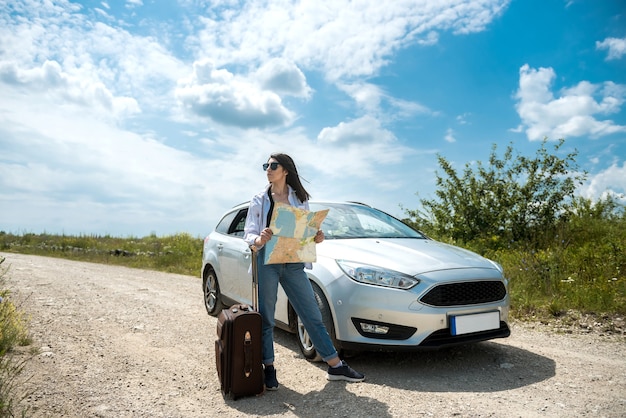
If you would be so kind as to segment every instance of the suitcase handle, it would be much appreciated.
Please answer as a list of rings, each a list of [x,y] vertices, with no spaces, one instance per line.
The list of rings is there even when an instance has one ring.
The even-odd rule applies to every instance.
[[[246,331],[244,338],[244,371],[245,377],[249,377],[252,373],[253,369],[252,362],[253,357],[252,350],[252,346],[251,335],[249,331]]]
[[[252,281],[252,306],[254,310],[259,311],[258,294],[258,248],[254,245],[250,245],[251,255],[251,259]]]

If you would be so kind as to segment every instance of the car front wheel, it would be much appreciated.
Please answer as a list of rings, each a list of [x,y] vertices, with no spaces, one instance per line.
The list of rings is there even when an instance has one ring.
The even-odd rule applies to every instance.
[[[296,313],[297,335],[297,340],[301,351],[306,359],[313,362],[317,362],[322,361],[322,358],[316,350],[313,343],[300,318]],[[332,341],[335,346],[336,346],[335,330],[329,305],[321,289],[314,282],[312,285],[316,301],[322,315],[322,319]]]
[[[222,302],[222,297],[220,292],[219,285],[216,274],[212,268],[209,268],[205,274],[204,279],[204,284],[203,288],[205,308],[206,308],[208,314],[212,316],[217,316],[225,306]]]

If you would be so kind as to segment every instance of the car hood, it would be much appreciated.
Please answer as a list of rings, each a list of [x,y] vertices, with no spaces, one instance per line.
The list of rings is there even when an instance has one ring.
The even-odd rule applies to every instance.
[[[497,269],[497,265],[491,261],[472,252],[458,247],[427,239],[398,238],[394,239],[382,238],[378,239],[328,239],[317,245],[317,256],[352,261],[387,268],[413,276],[429,272],[441,270],[469,268],[476,268]]]

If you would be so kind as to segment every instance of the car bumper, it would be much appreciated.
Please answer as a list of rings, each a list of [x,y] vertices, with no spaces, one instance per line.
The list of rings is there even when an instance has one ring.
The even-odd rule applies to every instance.
[[[420,298],[442,282],[422,283],[422,286],[408,291],[361,284],[346,277],[327,285],[335,321],[337,342],[343,349],[387,349],[394,350],[431,349],[510,336],[510,330],[508,326],[509,301],[508,292],[503,299],[487,303],[451,306],[432,306],[421,302]],[[484,317],[489,317],[489,323],[479,323],[475,330],[471,329],[460,332],[450,325],[454,318],[475,318],[479,322]]]
[[[499,328],[494,330],[484,331],[469,334],[453,336],[448,329],[443,329],[432,333],[418,345],[410,345],[403,341],[399,344],[389,341],[384,344],[380,344],[373,340],[366,342],[357,342],[337,340],[338,349],[358,351],[402,351],[435,350],[453,346],[509,337],[511,333],[507,323],[502,321]]]

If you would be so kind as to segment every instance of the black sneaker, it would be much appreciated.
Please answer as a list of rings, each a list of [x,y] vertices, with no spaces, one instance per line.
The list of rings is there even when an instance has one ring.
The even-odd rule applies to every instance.
[[[364,380],[365,376],[351,368],[345,361],[342,361],[342,365],[338,367],[334,368],[329,366],[328,370],[327,379],[332,381],[341,380],[352,382],[360,382]]]
[[[266,389],[271,391],[278,390],[279,384],[276,377],[276,371],[273,365],[268,365],[264,367],[264,381]]]

